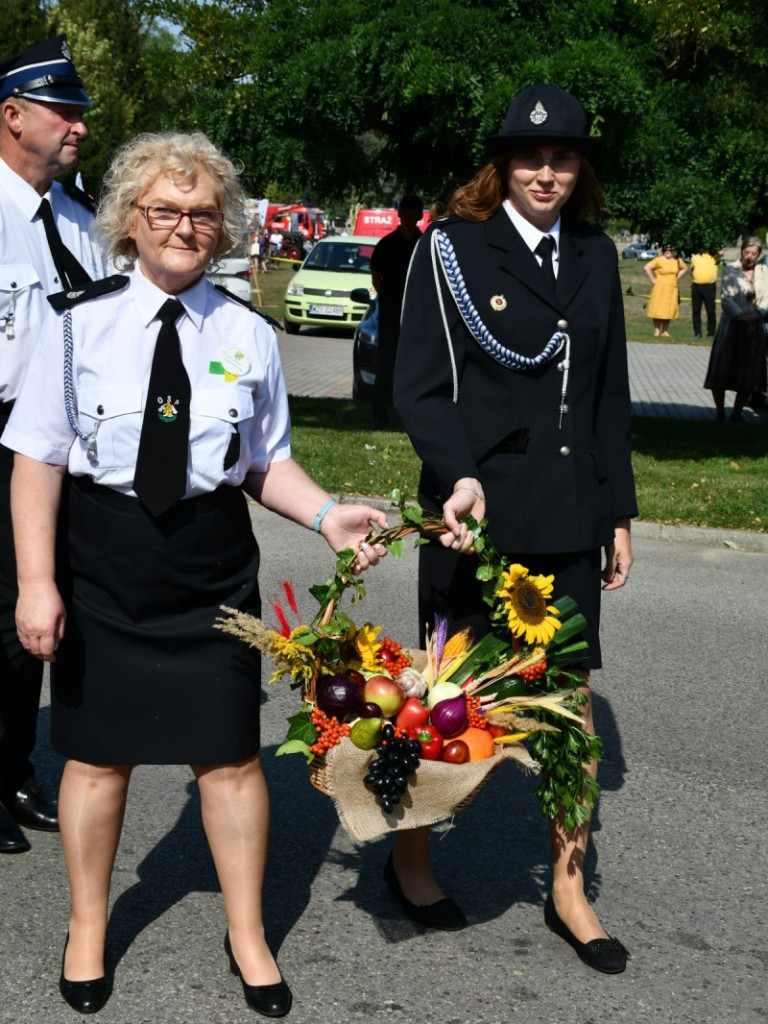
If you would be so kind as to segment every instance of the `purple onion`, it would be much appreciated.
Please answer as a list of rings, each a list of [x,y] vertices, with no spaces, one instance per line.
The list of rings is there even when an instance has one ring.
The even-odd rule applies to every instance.
[[[447,738],[457,735],[465,730],[467,726],[467,715],[466,698],[462,695],[438,702],[432,709],[430,715],[430,721],[441,734]]]
[[[335,675],[321,680],[318,685],[316,695],[317,705],[326,715],[336,717],[340,722],[346,716],[356,712],[360,701],[360,695],[358,687],[344,675]]]

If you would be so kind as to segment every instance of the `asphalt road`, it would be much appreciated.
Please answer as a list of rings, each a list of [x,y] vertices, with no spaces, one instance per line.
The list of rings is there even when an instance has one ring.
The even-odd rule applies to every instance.
[[[341,830],[331,801],[310,787],[300,759],[272,757],[296,700],[286,683],[265,690],[262,743],[274,808],[265,901],[269,936],[296,997],[290,1020],[300,1024],[395,1021],[405,1024],[641,1024],[760,1024],[768,1019],[765,819],[768,770],[765,755],[768,709],[766,699],[767,552],[735,550],[715,534],[655,539],[640,529],[631,584],[604,599],[605,668],[595,677],[597,726],[605,742],[601,798],[587,859],[588,886],[602,920],[632,951],[627,973],[609,978],[592,972],[543,925],[542,908],[549,880],[546,832],[532,796],[533,782],[507,765],[451,825],[433,835],[434,861],[444,885],[466,910],[471,925],[459,934],[430,933],[403,919],[381,880],[388,839],[357,848]],[[221,949],[225,920],[190,773],[184,767],[137,768],[114,877],[108,948],[114,995],[95,1020],[111,1024],[229,1024],[253,1020]],[[68,912],[67,886],[58,836],[31,832],[32,852],[0,858],[0,895],[4,925],[0,956],[0,1020],[5,1024],[58,1024],[76,1019],[57,993],[57,981]],[[280,579],[291,577],[308,615],[315,610],[306,588],[330,572],[333,558],[320,538],[253,507],[254,527],[263,547],[263,596],[277,595]],[[370,575],[362,613],[408,644],[416,640],[414,593],[415,552],[409,546],[400,561],[391,557]],[[48,787],[55,786],[61,766],[47,744],[48,700],[41,711],[40,774]]]

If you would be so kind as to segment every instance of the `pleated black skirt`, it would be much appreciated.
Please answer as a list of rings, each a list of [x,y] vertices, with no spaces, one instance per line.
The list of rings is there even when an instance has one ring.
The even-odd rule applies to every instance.
[[[67,608],[66,633],[52,668],[52,744],[61,755],[90,763],[155,764],[227,763],[247,758],[259,750],[260,664],[258,652],[212,626],[222,604],[260,615],[258,584],[259,553],[243,492],[231,487],[180,502],[157,520],[147,514],[138,500],[74,477],[65,497],[65,543],[59,561],[60,586]]]

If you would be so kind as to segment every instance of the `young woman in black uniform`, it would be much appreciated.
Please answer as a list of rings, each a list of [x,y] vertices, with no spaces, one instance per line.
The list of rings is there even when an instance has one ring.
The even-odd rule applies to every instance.
[[[591,145],[582,108],[575,98],[554,85],[537,84],[514,98],[500,134],[486,141],[494,157],[470,182],[452,195],[445,218],[436,222],[417,247],[407,283],[395,380],[395,403],[421,461],[420,500],[427,508],[442,511],[452,532],[420,550],[420,625],[432,628],[436,614],[446,615],[455,626],[471,624],[478,636],[488,629],[485,611],[474,575],[474,559],[460,557],[471,550],[472,536],[463,520],[488,518],[490,537],[498,549],[536,573],[555,574],[557,594],[571,594],[586,616],[589,654],[582,667],[585,694],[589,692],[589,670],[601,666],[599,631],[600,588],[611,592],[626,585],[631,567],[630,518],[637,513],[630,456],[630,407],[622,298],[614,243],[584,218],[600,213],[601,192],[587,158]],[[584,894],[582,870],[589,826],[567,835],[557,821],[552,824],[553,883],[545,908],[547,923],[575,947],[584,960],[599,971],[623,971],[627,951],[605,933]],[[408,912],[436,927],[462,927],[463,913],[444,897],[429,869],[425,831],[399,833],[386,876]],[[585,728],[593,729],[590,705],[586,705]]]

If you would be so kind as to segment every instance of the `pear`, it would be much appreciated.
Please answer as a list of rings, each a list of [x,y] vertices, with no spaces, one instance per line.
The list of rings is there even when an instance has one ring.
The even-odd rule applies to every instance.
[[[381,736],[383,721],[379,716],[378,718],[360,718],[351,725],[350,739],[353,744],[360,749],[365,750],[371,750],[375,748],[379,742]]]

